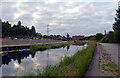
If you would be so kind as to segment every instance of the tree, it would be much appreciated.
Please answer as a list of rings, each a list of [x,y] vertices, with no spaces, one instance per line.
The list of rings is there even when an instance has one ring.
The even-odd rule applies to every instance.
[[[70,38],[68,33],[67,32],[67,36],[68,42]]]
[[[17,25],[10,26],[12,25],[7,21],[5,22],[6,21],[2,22],[2,20],[0,20],[2,23],[2,38],[7,37],[12,37],[25,38],[35,37],[39,37],[36,33],[35,28],[33,25],[31,29],[30,29],[26,26],[27,27],[21,26],[21,22],[19,21]]]
[[[114,31],[115,35],[114,33],[115,37],[115,42],[120,43],[120,7],[119,5],[118,10],[116,10],[117,14],[116,13],[115,21],[113,25],[113,29],[115,32]]]
[[[18,21],[18,26],[21,26],[21,21]]]
[[[111,43],[115,42],[114,37],[114,33],[115,32],[111,31],[109,33],[104,36],[101,40],[101,42],[107,43]]]
[[[69,39],[69,34],[67,32],[67,39]]]
[[[116,13],[115,21],[113,25],[113,30],[116,31],[120,31],[120,5],[117,11],[116,9],[117,15]]]
[[[43,39],[44,37],[45,39],[49,37],[47,35],[43,35]]]
[[[36,32],[35,28],[36,27],[32,26],[31,30],[34,34]]]
[[[98,33],[95,35],[96,39],[97,40],[101,40],[103,38],[103,34],[102,33]]]

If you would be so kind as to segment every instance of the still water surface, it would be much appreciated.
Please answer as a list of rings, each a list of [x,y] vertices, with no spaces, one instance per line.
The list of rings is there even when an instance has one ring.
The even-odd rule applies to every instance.
[[[6,54],[5,53],[2,57],[2,75],[5,76],[13,76],[18,75],[16,76],[21,76],[26,73],[31,72],[35,72],[39,69],[41,70],[46,67],[47,64],[55,64],[57,63],[66,56],[71,56],[75,54],[78,50],[83,50],[81,49],[86,48],[87,45],[86,44],[84,45],[79,46],[77,45],[78,46],[73,45],[60,48],[54,49],[50,49],[43,51],[31,52],[27,51],[29,52],[25,51],[27,52],[17,52]]]

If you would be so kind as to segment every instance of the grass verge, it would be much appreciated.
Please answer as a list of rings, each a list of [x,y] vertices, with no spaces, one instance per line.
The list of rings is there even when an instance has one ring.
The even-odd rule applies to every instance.
[[[60,43],[48,44],[35,45],[31,45],[30,48],[30,49],[32,52],[37,51],[43,51],[47,49],[53,49],[67,46],[73,44],[73,42],[67,42],[65,43]]]
[[[76,43],[83,44],[87,44],[88,42],[89,41],[78,40],[74,42]]]
[[[118,67],[114,62],[110,62],[102,65],[103,70],[110,72],[116,76],[120,76],[120,70],[119,72]]]
[[[73,56],[69,57],[66,56],[63,60],[61,60],[59,64],[53,65],[47,65],[47,66],[43,71],[39,71],[37,72],[37,76],[84,76],[92,59],[92,57],[96,49],[96,43],[94,42],[89,42],[87,48],[83,49],[84,50],[79,51],[75,54]],[[27,76],[31,76],[31,74],[27,74],[29,75],[25,75]],[[32,76],[34,76],[36,75],[32,73]]]

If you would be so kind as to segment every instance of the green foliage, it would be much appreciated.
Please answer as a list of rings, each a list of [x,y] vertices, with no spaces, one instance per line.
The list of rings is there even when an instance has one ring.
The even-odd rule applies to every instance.
[[[103,43],[107,42],[111,43],[114,42],[114,38],[113,35],[114,37],[114,32],[110,31],[109,33],[105,35],[106,36],[102,38],[101,42],[105,42]]]
[[[113,29],[116,33],[116,31],[120,31],[120,5],[117,11],[116,9],[117,15],[116,13],[115,23],[113,25]]]
[[[89,41],[88,46],[87,48],[77,52],[77,53],[70,57],[67,57],[67,56],[62,60],[61,61],[59,64],[53,65],[47,65],[47,67],[42,71],[38,71],[37,77],[38,76],[84,76],[86,71],[87,71],[87,69],[92,59],[92,57],[96,49],[96,43],[94,42],[90,42]]]
[[[120,43],[120,31],[116,31],[115,33],[114,31],[114,42],[116,43]]]
[[[96,37],[96,41],[97,39],[98,41],[102,39],[103,38],[103,34],[102,33],[98,33],[94,36]]]
[[[59,35],[54,35],[46,36],[48,35],[43,35],[43,38],[46,39],[51,39],[58,40],[67,41],[68,39],[63,36]]]
[[[31,31],[32,33],[36,33],[35,27],[33,26],[32,25]]]
[[[62,38],[62,41],[67,41],[67,39],[66,38]]]
[[[108,43],[120,43],[120,31],[115,31],[117,32],[110,31],[109,33],[105,35],[106,36],[102,38],[101,41],[101,42]]]
[[[99,33],[95,34],[97,35],[87,37],[87,39],[91,40],[95,40],[100,41],[106,43],[120,43],[120,5],[117,11],[116,9],[117,14],[116,15],[115,21],[113,25],[113,29],[114,31],[115,32],[111,31],[107,34],[105,34],[105,37],[103,34]]]
[[[117,15],[116,13],[115,23],[113,24],[114,36],[114,40],[115,38],[114,42],[119,43],[120,43],[120,5],[117,11],[116,9]]]
[[[101,41],[107,43],[120,43],[120,5],[117,11],[116,9],[117,14],[116,15],[115,21],[113,25],[113,28],[114,32],[111,31],[107,34],[105,36]]]
[[[97,33],[96,35],[92,35],[88,37],[84,38],[87,40],[88,40],[100,41],[104,36],[102,33]]]
[[[18,22],[18,25],[15,25],[11,26],[11,25],[8,21],[6,22],[2,22],[2,35],[3,39],[5,37],[15,37],[19,38],[30,37],[34,37],[38,36],[36,33],[35,27],[33,25],[31,29],[30,30],[27,26],[25,27],[21,25],[21,21]]]
[[[44,35],[44,36],[37,34],[34,26],[30,27],[32,28],[30,29],[26,26],[22,26],[21,24],[21,20],[20,22],[19,20],[17,25],[13,25],[13,27],[8,21],[4,22],[6,21],[2,22],[1,18],[0,20],[1,25],[2,23],[1,27],[2,25],[2,38],[9,37],[25,38],[31,38],[35,37],[39,38],[48,39],[60,40],[67,41],[68,39],[63,36],[59,35],[49,35],[51,36]]]
[[[37,51],[43,51],[47,49],[52,49],[66,46],[73,44],[73,42],[67,42],[65,43],[60,43],[48,44],[36,45],[32,45],[30,46],[30,50],[34,52]]]
[[[77,40],[75,41],[74,42],[74,43],[83,44],[87,44],[89,42],[87,41]]]

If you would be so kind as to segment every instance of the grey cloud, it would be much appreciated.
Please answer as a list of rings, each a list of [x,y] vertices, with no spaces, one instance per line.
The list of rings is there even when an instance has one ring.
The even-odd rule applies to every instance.
[[[70,35],[82,35],[80,34],[86,35],[97,34],[95,33],[99,32],[103,33],[104,30],[112,30],[111,26],[113,22],[112,22],[115,15],[114,16],[115,10],[116,8],[115,3],[111,2],[93,2],[89,3],[83,2],[74,2],[71,4],[70,4],[66,2],[47,3],[45,1],[42,1],[38,3],[33,2],[29,2],[21,3],[18,10],[15,8],[15,4],[12,4],[6,3],[6,5],[4,3],[4,7],[1,9],[5,9],[2,11],[4,14],[2,19],[4,20],[13,21],[13,19],[14,13],[24,12],[20,17],[14,20],[14,22],[18,22],[16,21],[21,20],[24,25],[29,26],[33,25],[36,27],[37,31],[37,32],[41,32],[42,34],[46,34],[46,25],[49,24],[50,24],[50,33],[57,34],[66,35],[66,33],[70,33]],[[9,5],[9,9],[7,6],[7,5]],[[114,7],[111,7],[112,6]]]

